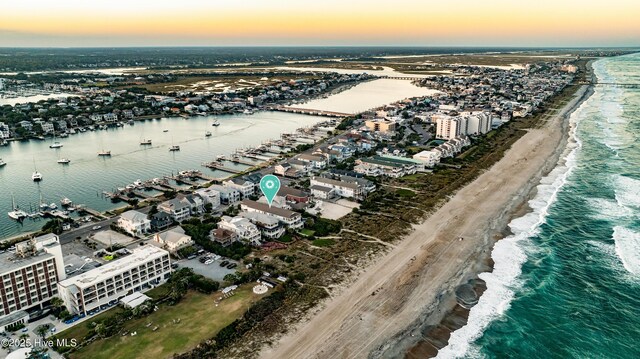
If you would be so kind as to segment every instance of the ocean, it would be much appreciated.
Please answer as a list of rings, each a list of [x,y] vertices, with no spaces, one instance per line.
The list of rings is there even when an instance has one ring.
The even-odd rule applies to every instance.
[[[640,302],[640,90],[613,86],[596,86],[592,95],[570,116],[571,132],[570,140],[559,164],[539,185],[535,197],[528,203],[533,211],[510,222],[511,236],[497,242],[493,250],[494,271],[479,275],[487,284],[487,289],[469,315],[468,323],[453,333],[447,346],[438,353],[438,358],[640,358],[640,318],[638,312]],[[598,60],[593,64],[598,81],[604,83],[640,83],[640,54]]]

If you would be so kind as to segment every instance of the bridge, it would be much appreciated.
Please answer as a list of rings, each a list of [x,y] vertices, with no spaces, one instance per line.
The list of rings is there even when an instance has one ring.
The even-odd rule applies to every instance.
[[[399,76],[393,76],[386,75],[382,76],[376,76],[380,79],[393,79],[404,80],[408,80],[412,81],[421,80],[425,79],[425,77]],[[434,77],[440,74],[433,74]],[[430,75],[431,77],[431,73],[426,75]]]
[[[319,110],[313,109],[299,108],[284,106],[275,106],[269,108],[269,110],[276,111],[294,113],[313,115],[319,116],[334,117],[346,117],[351,116],[354,114],[329,111]]]

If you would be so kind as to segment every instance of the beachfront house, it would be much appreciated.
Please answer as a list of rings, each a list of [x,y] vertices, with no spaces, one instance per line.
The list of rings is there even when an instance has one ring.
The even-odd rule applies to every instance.
[[[123,212],[118,220],[117,225],[125,231],[132,236],[136,237],[140,237],[147,233],[151,231],[151,220],[148,219],[146,214],[133,210]]]

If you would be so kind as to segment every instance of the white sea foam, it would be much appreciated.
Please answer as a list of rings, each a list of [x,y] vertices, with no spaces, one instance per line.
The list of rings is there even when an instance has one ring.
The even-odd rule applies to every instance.
[[[635,179],[625,176],[619,175],[615,175],[615,196],[616,200],[620,206],[627,207],[633,207],[640,208],[640,180]]]
[[[633,275],[640,275],[640,233],[621,226],[614,227],[613,238],[615,242],[615,252],[620,259],[625,269]]]
[[[486,282],[487,289],[480,298],[477,304],[470,311],[467,324],[452,333],[448,345],[438,352],[437,358],[455,358],[463,356],[476,357],[480,355],[478,348],[471,344],[480,337],[487,326],[494,320],[502,315],[508,309],[517,289],[520,285],[519,280],[523,263],[527,260],[527,256],[524,245],[539,232],[540,226],[545,222],[549,209],[555,201],[560,190],[567,181],[568,177],[576,165],[576,155],[582,144],[576,135],[577,125],[577,119],[581,118],[581,113],[589,101],[580,106],[578,110],[571,115],[571,125],[570,136],[572,140],[565,151],[564,162],[560,164],[545,177],[537,187],[537,195],[529,202],[532,212],[511,221],[509,225],[513,235],[497,242],[492,252],[492,258],[494,262],[494,268],[492,272],[482,273],[478,276]]]
[[[631,209],[621,205],[619,201],[617,202],[612,200],[601,198],[588,198],[587,201],[593,210],[592,217],[596,219],[609,221],[612,220],[618,220],[621,218],[631,217],[634,213]]]

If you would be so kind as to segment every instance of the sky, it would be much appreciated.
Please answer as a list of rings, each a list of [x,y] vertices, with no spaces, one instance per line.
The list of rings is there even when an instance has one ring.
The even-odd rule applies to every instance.
[[[636,46],[640,45],[640,0],[541,0],[529,1],[507,0],[384,0],[244,0],[240,1],[200,0],[2,0],[0,15],[0,47],[33,46],[61,47],[106,46],[201,46],[354,45],[421,46]]]

